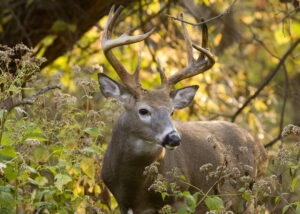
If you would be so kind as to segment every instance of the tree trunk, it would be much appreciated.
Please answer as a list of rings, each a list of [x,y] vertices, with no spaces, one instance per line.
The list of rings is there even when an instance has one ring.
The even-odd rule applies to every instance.
[[[30,47],[36,47],[47,35],[54,35],[56,37],[52,44],[47,48],[44,54],[48,61],[41,66],[49,64],[65,52],[72,48],[73,44],[87,31],[99,21],[102,17],[106,15],[113,4],[117,6],[121,4],[126,6],[137,0],[83,0],[62,0],[58,1],[40,0],[29,1],[27,0],[0,0],[0,44],[11,46],[21,42]],[[56,25],[56,28],[52,27]]]

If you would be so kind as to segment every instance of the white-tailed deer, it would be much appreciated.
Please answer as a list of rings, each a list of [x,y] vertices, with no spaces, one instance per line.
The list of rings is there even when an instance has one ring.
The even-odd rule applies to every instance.
[[[171,197],[163,200],[160,194],[148,189],[153,181],[149,175],[143,175],[145,167],[157,161],[159,173],[164,175],[175,167],[179,169],[185,176],[187,182],[207,192],[214,184],[216,180],[212,178],[207,181],[206,174],[200,172],[199,167],[210,162],[214,167],[221,166],[232,168],[237,167],[242,174],[251,176],[252,181],[256,178],[265,164],[266,154],[262,145],[250,134],[245,130],[232,123],[222,121],[188,122],[172,121],[171,116],[174,109],[181,109],[189,105],[193,99],[198,87],[195,85],[175,90],[171,88],[181,80],[197,75],[211,68],[214,64],[213,55],[206,49],[208,36],[205,24],[202,30],[203,37],[202,48],[192,43],[185,26],[182,22],[183,32],[186,44],[188,61],[188,66],[167,78],[161,68],[158,69],[161,77],[161,88],[154,90],[147,90],[142,87],[139,80],[139,71],[141,55],[136,69],[133,74],[128,73],[125,68],[115,56],[111,50],[116,47],[139,42],[149,37],[153,30],[143,35],[129,36],[129,30],[117,39],[112,39],[112,32],[118,16],[123,8],[119,7],[113,16],[114,8],[113,6],[108,16],[102,39],[102,48],[107,59],[118,74],[124,85],[122,85],[103,74],[98,75],[101,92],[106,97],[113,97],[124,106],[125,110],[114,126],[111,139],[105,155],[102,170],[102,177],[104,182],[116,199],[122,214],[148,214],[157,213],[166,203],[172,205],[176,210],[183,202]],[[236,191],[235,184],[225,183],[212,190],[212,194],[232,193]],[[224,197],[225,202],[231,201],[228,205],[233,210],[236,203],[231,197]],[[180,187],[193,193],[195,189],[188,185],[180,185]],[[193,48],[201,52],[197,60],[193,56]],[[201,205],[196,212],[203,213],[207,209]],[[247,148],[246,153],[239,148]]]

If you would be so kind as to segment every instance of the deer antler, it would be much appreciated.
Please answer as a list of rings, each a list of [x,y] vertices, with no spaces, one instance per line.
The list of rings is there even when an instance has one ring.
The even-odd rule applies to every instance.
[[[133,31],[131,30],[127,31],[119,37],[115,39],[112,39],[112,32],[117,19],[121,12],[124,6],[120,6],[116,11],[114,15],[113,14],[115,7],[113,6],[110,11],[108,17],[104,30],[102,38],[102,47],[105,55],[110,64],[111,64],[119,76],[121,80],[130,91],[136,95],[139,94],[144,93],[146,90],[142,88],[141,84],[139,80],[139,71],[141,59],[141,52],[139,53],[139,57],[138,64],[133,74],[130,74],[112,52],[113,48],[124,45],[131,44],[144,40],[150,36],[155,29],[155,27],[148,32],[142,35],[130,36],[128,35]]]
[[[206,24],[202,24],[202,47],[199,46],[192,43],[185,25],[186,24],[182,22],[181,24],[183,29],[184,37],[186,45],[187,51],[188,62],[188,66],[172,75],[168,78],[168,86],[170,90],[175,84],[184,79],[189,78],[196,75],[204,72],[209,69],[214,65],[215,61],[213,55],[206,49],[207,47],[208,37],[208,33]],[[194,59],[193,54],[193,47],[202,53],[199,55],[198,59]],[[183,19],[183,14],[180,14],[180,18]]]

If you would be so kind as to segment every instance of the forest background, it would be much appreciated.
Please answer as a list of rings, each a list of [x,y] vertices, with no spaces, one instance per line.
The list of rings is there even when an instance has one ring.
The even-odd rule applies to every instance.
[[[133,71],[138,62],[138,51],[142,50],[141,76],[143,87],[154,88],[160,85],[157,57],[168,76],[186,66],[187,58],[180,23],[176,18],[180,12],[184,12],[184,20],[195,24],[187,26],[194,43],[201,44],[200,20],[212,19],[207,23],[209,34],[209,49],[215,55],[216,63],[212,69],[191,79],[180,82],[176,87],[180,87],[196,84],[200,86],[193,103],[188,109],[175,112],[174,119],[181,120],[222,120],[231,121],[247,129],[256,136],[268,148],[270,163],[265,181],[271,177],[275,179],[268,183],[272,191],[263,191],[259,200],[262,211],[300,213],[299,197],[300,183],[299,167],[300,149],[299,137],[300,113],[300,33],[299,0],[247,0],[243,1],[203,0],[132,0],[128,1],[102,0],[50,0],[2,0],[0,4],[0,192],[0,213],[88,213],[117,212],[117,204],[103,184],[100,177],[102,159],[110,136],[112,126],[122,109],[114,100],[107,100],[100,93],[96,77],[98,72],[103,72],[117,80],[116,74],[103,55],[100,44],[101,36],[109,9],[113,4],[126,6],[118,22],[114,35],[119,35],[129,28],[136,28],[135,34],[145,33],[154,26],[157,30],[145,42],[115,49],[115,53],[128,70]],[[245,189],[240,191],[246,201],[249,196],[258,197],[259,193],[245,193]],[[214,209],[219,209],[222,203],[215,202],[219,206],[208,207]]]

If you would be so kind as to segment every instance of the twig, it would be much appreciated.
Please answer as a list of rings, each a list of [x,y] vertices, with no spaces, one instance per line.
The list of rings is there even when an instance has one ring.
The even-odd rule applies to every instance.
[[[57,84],[53,85],[49,85],[41,89],[37,92],[36,93],[36,94],[32,97],[35,101],[39,95],[43,94],[48,91],[54,89],[61,89],[61,84]]]
[[[281,113],[280,125],[279,126],[280,128],[278,136],[271,141],[265,145],[263,146],[266,148],[271,146],[279,140],[282,139],[282,134],[284,118],[285,111],[287,98],[288,98],[288,93],[289,81],[288,76],[287,69],[285,64],[283,64],[285,79],[284,94],[284,98]]]
[[[204,21],[202,21],[198,23],[192,23],[180,18],[176,17],[166,14],[165,15],[177,21],[178,21],[194,26],[194,27],[197,26],[213,21],[220,18],[224,16],[224,15],[229,13],[231,8],[235,3],[238,0],[233,0],[229,6],[220,14],[214,17],[207,19]]]
[[[263,146],[266,148],[271,146],[277,142],[277,141],[282,139],[282,138],[281,134],[283,129],[284,115],[286,106],[286,102],[288,97],[288,88],[289,82],[287,69],[285,64],[283,64],[285,78],[284,93],[284,98],[281,113],[279,127],[279,132],[277,136],[275,138],[265,145]],[[255,34],[250,25],[247,25],[247,26],[253,35],[253,39],[259,43],[271,56],[279,60],[281,58],[272,53],[268,47],[267,47],[263,41],[259,39],[257,35]],[[244,22],[243,24],[245,24]]]
[[[251,32],[253,36],[253,39],[261,45],[271,56],[279,60],[280,60],[280,58],[272,53],[271,51],[265,44],[262,40],[261,41],[255,32],[254,32],[251,26],[246,24],[243,22],[242,23],[248,27]]]
[[[261,84],[258,88],[256,92],[246,100],[246,101],[242,106],[242,107],[237,110],[232,117],[232,122],[234,122],[236,118],[251,101],[252,100],[256,98],[256,97],[273,78],[275,75],[279,70],[279,69],[284,63],[286,59],[292,52],[300,42],[300,38],[298,39],[297,39],[295,43],[292,44],[292,45],[286,52],[280,60],[279,62],[273,71],[270,72],[266,78]]]

